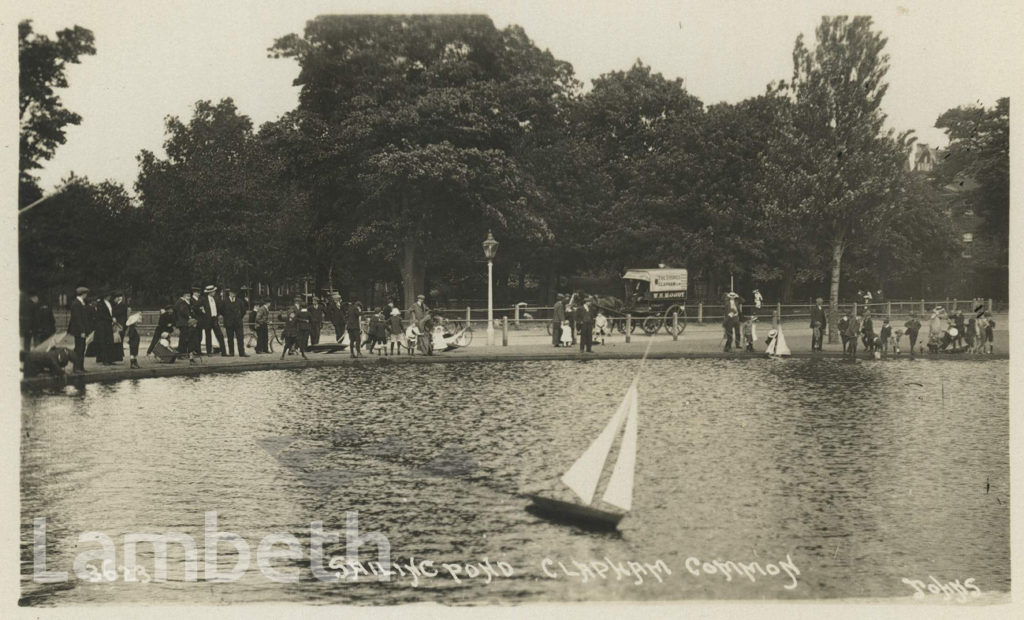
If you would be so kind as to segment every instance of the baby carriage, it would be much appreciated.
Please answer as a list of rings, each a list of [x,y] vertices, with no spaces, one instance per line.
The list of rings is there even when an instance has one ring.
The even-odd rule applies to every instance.
[[[173,363],[180,357],[187,357],[187,353],[181,353],[176,350],[158,342],[153,349],[153,354],[159,363]]]

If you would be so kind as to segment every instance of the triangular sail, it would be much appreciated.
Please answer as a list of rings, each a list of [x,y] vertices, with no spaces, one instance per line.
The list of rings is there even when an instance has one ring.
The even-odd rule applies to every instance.
[[[607,458],[616,437],[619,433],[632,401],[632,395],[636,388],[635,381],[627,392],[618,409],[602,432],[561,478],[562,482],[568,486],[585,504],[590,504],[593,498]]]
[[[627,511],[631,509],[636,458],[637,446],[638,416],[638,393],[634,388],[630,393],[630,405],[625,424],[625,429],[617,461],[602,499],[606,502]]]
[[[773,354],[779,356],[788,356],[792,353],[786,343],[784,335],[780,325],[778,331]]]

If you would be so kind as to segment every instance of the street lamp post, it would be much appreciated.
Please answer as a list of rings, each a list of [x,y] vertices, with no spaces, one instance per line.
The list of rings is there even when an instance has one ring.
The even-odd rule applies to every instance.
[[[487,238],[483,243],[484,253],[488,263],[488,304],[487,327],[487,342],[488,346],[493,346],[494,342],[493,311],[493,260],[496,254],[498,243],[494,238],[489,229]]]

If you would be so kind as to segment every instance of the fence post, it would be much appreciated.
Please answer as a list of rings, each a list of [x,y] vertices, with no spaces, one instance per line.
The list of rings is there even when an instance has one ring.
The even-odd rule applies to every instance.
[[[507,316],[502,316],[502,346],[508,346],[508,320]]]
[[[678,312],[674,312],[673,315],[672,326],[673,336],[673,340],[676,341],[678,340]]]
[[[519,327],[520,323],[520,306],[517,302],[514,307],[514,321],[517,328]]]
[[[950,299],[948,297],[946,298],[945,299],[944,308],[946,308],[947,312],[948,312],[951,307],[950,303]]]
[[[466,310],[466,324],[468,328],[471,324],[471,307],[467,305]]]
[[[853,300],[852,307],[852,315],[853,317],[857,316],[857,302]]]
[[[887,307],[886,316],[891,319],[892,315],[892,302],[890,301],[886,301]]]
[[[627,313],[626,317],[625,340],[626,344],[631,342],[631,335],[632,323],[631,314]]]
[[[776,314],[777,312],[777,323],[776,327],[781,324],[782,311],[781,310],[781,301],[777,301]]]
[[[697,319],[698,324],[702,324],[703,322],[703,302],[699,302],[698,304],[698,308]]]
[[[988,298],[987,302],[988,312],[992,313],[993,309],[993,300],[992,298]]]
[[[922,297],[920,304],[920,311],[923,315],[926,311],[925,305],[925,301]]]
[[[773,327],[778,328],[781,318],[779,314],[779,310],[773,310],[772,321]]]
[[[958,303],[958,299],[954,298],[952,304],[953,302],[953,306],[952,307],[954,312],[956,311]]]

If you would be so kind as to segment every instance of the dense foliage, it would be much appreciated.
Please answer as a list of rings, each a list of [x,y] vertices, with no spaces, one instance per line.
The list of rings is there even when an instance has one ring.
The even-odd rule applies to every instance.
[[[303,35],[290,34],[273,42],[269,55],[299,62],[298,108],[257,129],[231,100],[197,102],[191,119],[167,118],[163,153],[141,152],[135,202],[118,186],[77,180],[50,209],[21,221],[22,280],[64,290],[80,282],[124,284],[153,301],[163,301],[191,283],[273,284],[271,291],[304,282],[366,297],[431,292],[438,298],[484,298],[483,240],[491,229],[501,243],[495,263],[498,301],[549,300],[578,276],[614,281],[624,268],[669,264],[690,269],[692,297],[715,300],[732,282],[743,293],[758,285],[768,298],[795,299],[830,292],[833,304],[860,288],[884,288],[890,296],[917,296],[940,267],[956,257],[956,235],[940,211],[943,186],[966,175],[978,183],[972,194],[993,231],[1006,230],[1006,100],[995,109],[957,108],[938,119],[951,136],[950,159],[933,180],[911,173],[906,164],[913,137],[885,130],[882,108],[888,64],[884,39],[867,18],[823,18],[813,48],[797,39],[792,80],[770,84],[763,95],[739,102],[705,105],[678,79],[667,79],[639,60],[630,69],[602,74],[585,93],[570,65],[537,48],[520,27],[497,28],[483,16],[326,16],[309,21]]]
[[[54,89],[68,87],[65,65],[78,63],[81,56],[95,54],[93,32],[79,26],[59,31],[55,40],[33,32],[32,21],[24,20],[18,24],[19,46],[19,109],[20,131],[19,188],[19,204],[23,206],[43,196],[31,171],[42,167],[43,162],[52,158],[58,146],[65,143],[65,127],[81,123],[81,116],[65,108]]]

